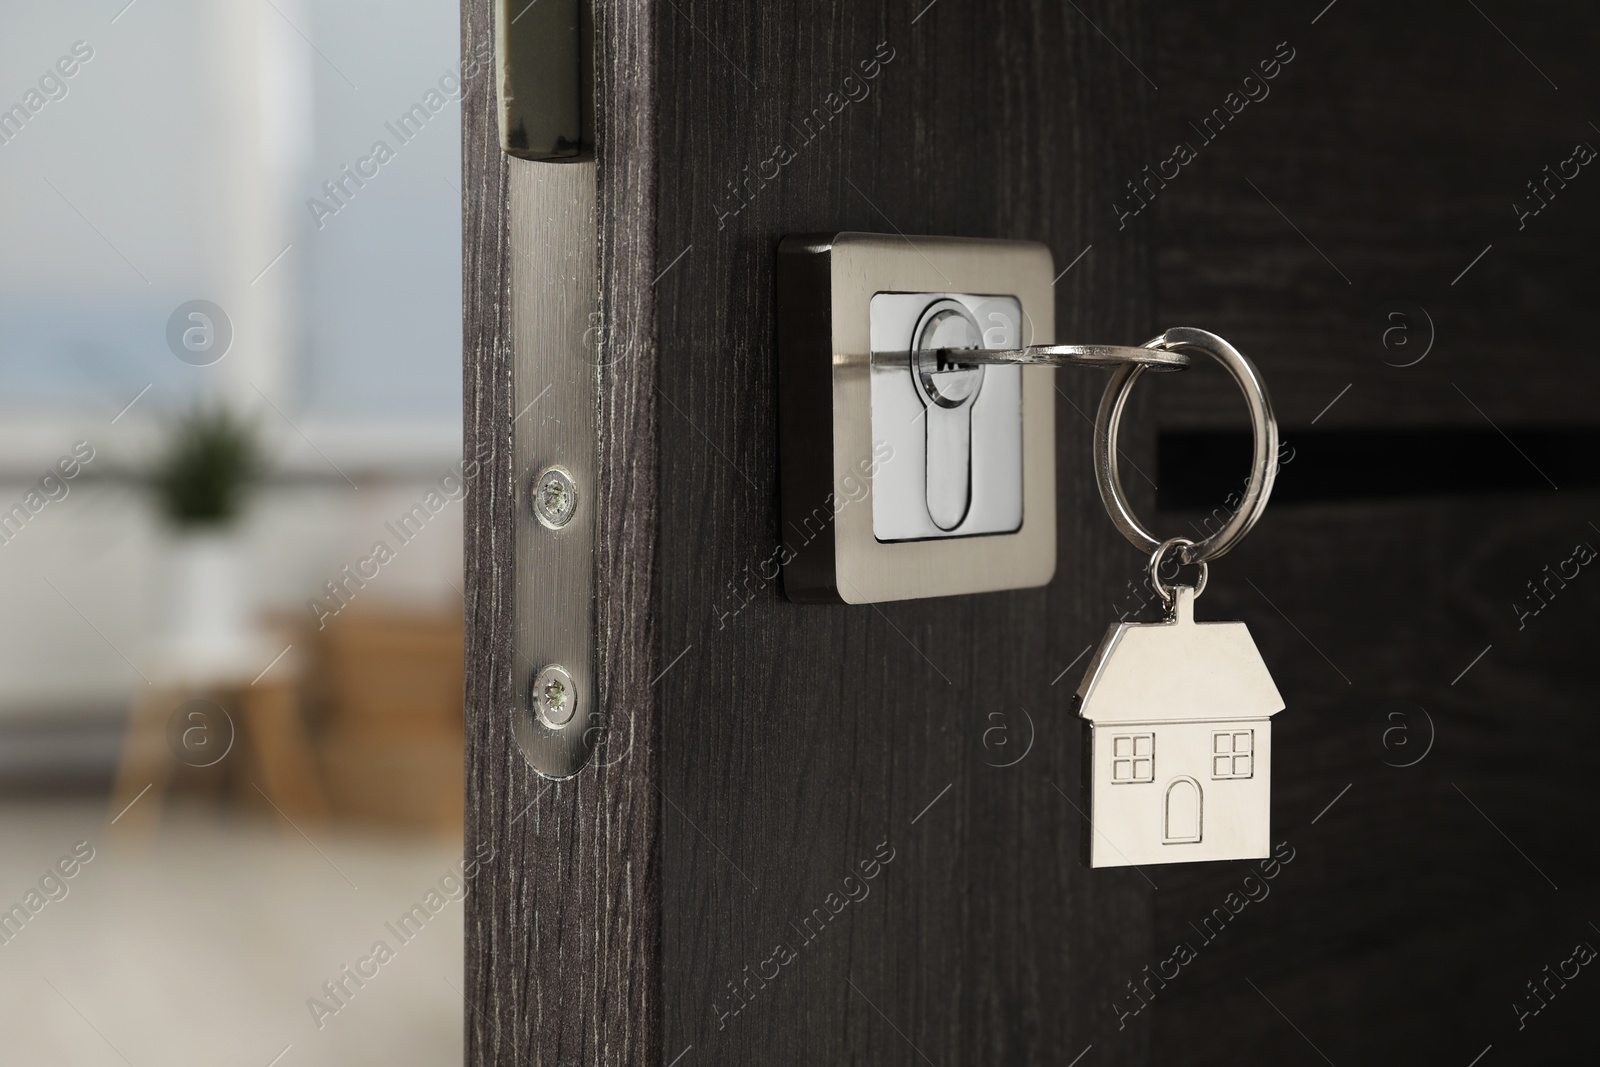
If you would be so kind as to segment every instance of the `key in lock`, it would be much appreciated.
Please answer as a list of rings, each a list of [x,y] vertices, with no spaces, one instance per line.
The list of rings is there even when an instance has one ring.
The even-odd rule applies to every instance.
[[[871,336],[874,355],[870,371],[871,433],[876,463],[872,479],[873,534],[879,542],[939,539],[1015,531],[1022,523],[1022,367],[965,365],[939,357],[944,349],[1013,348],[1021,343],[1023,315],[1015,297],[942,293],[885,293],[876,294],[871,303]]]

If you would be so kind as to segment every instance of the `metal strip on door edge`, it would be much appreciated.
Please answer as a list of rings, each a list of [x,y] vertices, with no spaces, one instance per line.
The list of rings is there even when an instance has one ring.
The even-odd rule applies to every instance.
[[[517,504],[513,624],[514,724],[519,745],[533,770],[550,779],[564,779],[578,774],[593,754],[599,718],[593,674],[596,429],[598,329],[595,324],[598,285],[596,251],[596,166],[592,159],[569,163],[541,163],[508,158],[509,177],[512,362],[512,452]],[[533,492],[539,473],[554,464],[566,469],[576,486],[576,504],[567,523],[551,529],[535,516]],[[554,728],[536,714],[535,678],[551,664],[565,669],[576,691],[572,719]]]

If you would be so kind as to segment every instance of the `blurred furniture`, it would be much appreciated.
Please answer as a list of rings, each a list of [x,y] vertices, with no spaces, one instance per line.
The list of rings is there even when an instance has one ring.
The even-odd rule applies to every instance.
[[[334,812],[341,816],[460,832],[463,816],[463,695],[462,618],[459,612],[420,607],[355,605],[343,612],[319,633],[318,700],[323,710],[317,744]]]
[[[149,683],[133,703],[107,817],[124,834],[148,833],[154,828],[171,787],[179,775],[186,777],[233,778],[236,792],[258,793],[291,823],[327,817],[328,802],[303,717],[300,696],[305,657],[296,655],[296,642],[277,643],[265,639],[230,662],[212,661],[203,667],[175,658],[150,669]]]
[[[260,806],[263,797],[286,821],[286,831],[300,823],[335,818],[459,833],[463,816],[462,618],[458,612],[429,608],[351,606],[319,629],[278,627],[282,635],[229,663],[213,661],[203,669],[171,663],[150,673],[152,679],[132,708],[108,814],[119,832],[149,833],[178,781],[216,793],[226,789],[242,804]]]

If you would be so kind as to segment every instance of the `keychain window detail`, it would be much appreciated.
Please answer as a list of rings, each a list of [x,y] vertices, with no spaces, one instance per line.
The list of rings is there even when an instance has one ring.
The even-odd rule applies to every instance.
[[[1150,733],[1116,735],[1113,740],[1113,784],[1149,783],[1154,781],[1153,760],[1154,734]]]
[[[1219,732],[1214,735],[1213,779],[1243,779],[1253,777],[1253,732]]]

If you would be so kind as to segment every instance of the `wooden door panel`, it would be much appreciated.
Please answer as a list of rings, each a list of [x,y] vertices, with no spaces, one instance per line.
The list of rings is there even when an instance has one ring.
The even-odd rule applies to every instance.
[[[1260,0],[1210,0],[1164,10],[1158,35],[1163,72],[1146,151],[1152,163],[1184,139],[1199,153],[1129,227],[1159,227],[1161,312],[1171,323],[1208,323],[1260,362],[1285,424],[1306,426],[1348,385],[1351,390],[1318,420],[1318,426],[1486,425],[1462,391],[1503,427],[1593,424],[1600,371],[1590,353],[1587,315],[1596,273],[1588,236],[1600,225],[1600,184],[1584,165],[1540,214],[1519,223],[1513,204],[1537,204],[1527,187],[1584,142],[1600,147],[1586,104],[1600,86],[1590,61],[1598,30],[1591,15],[1544,4],[1516,10],[1443,1],[1395,5],[1373,0],[1342,0],[1315,23]],[[1219,375],[1164,391],[1162,425],[1243,424],[1231,383]],[[1421,350],[1379,352],[1370,340],[1381,309],[1396,301],[1420,304],[1431,317],[1436,345],[1415,367],[1397,367]],[[1191,125],[1218,108],[1283,40],[1296,56],[1208,144]]]
[[[1599,809],[1583,762],[1595,746],[1589,665],[1595,595],[1585,568],[1523,626],[1513,604],[1537,605],[1527,586],[1598,538],[1591,454],[1600,416],[1600,384],[1586,331],[1600,195],[1587,166],[1521,229],[1511,204],[1580,140],[1600,146],[1589,114],[1599,20],[1575,7],[1342,1],[1321,13],[1241,0],[1219,0],[1165,11],[1159,40],[1166,73],[1152,125],[1152,147],[1181,136],[1282,39],[1299,55],[1158,198],[1159,272],[1163,320],[1209,320],[1258,361],[1269,380],[1293,459],[1281,469],[1274,505],[1248,542],[1215,568],[1207,609],[1249,621],[1289,705],[1275,720],[1275,824],[1299,852],[1261,903],[1248,903],[1223,934],[1204,943],[1194,929],[1248,874],[1248,865],[1176,870],[1157,898],[1157,948],[1189,938],[1200,954],[1151,1009],[1155,1058],[1199,1063],[1321,1062],[1374,1064],[1474,1062],[1534,1062],[1582,1046],[1585,1011],[1577,981],[1521,1029],[1511,1005],[1593,932],[1583,911],[1597,876],[1588,845]],[[1235,390],[1219,375],[1187,375],[1156,390],[1163,455],[1207,443],[1182,431],[1243,425]],[[1417,364],[1369,343],[1373,312],[1395,298],[1425,306],[1437,338]],[[1420,763],[1377,743],[1391,725],[1421,745],[1430,720],[1436,741]],[[1163,495],[1190,496],[1180,464],[1162,464]],[[1176,510],[1161,520],[1181,527],[1205,516]],[[1221,479],[1206,491],[1219,504],[1231,483]],[[1228,1019],[1228,1043],[1217,1042],[1217,1019]]]
[[[1476,487],[1419,469],[1366,500],[1336,466],[1374,462],[1362,441],[1449,432],[1473,464],[1496,442],[1540,456],[1587,447],[1600,416],[1583,327],[1596,203],[1582,176],[1522,229],[1508,203],[1586,130],[1596,19],[1581,13],[1342,1],[1319,12],[1224,0],[1147,13],[1142,4],[632,3],[596,7],[597,330],[614,357],[597,362],[594,665],[610,749],[577,779],[555,785],[532,774],[513,741],[519,694],[511,601],[519,479],[510,454],[513,167],[496,148],[491,78],[468,79],[463,105],[467,192],[467,442],[485,470],[469,500],[468,849],[493,851],[468,900],[467,1053],[472,1063],[1069,1063],[1092,1047],[1092,1062],[1292,1062],[1324,1051],[1336,1062],[1464,1061],[1507,1036],[1507,1003],[1576,927],[1592,866],[1571,853],[1596,811],[1583,786],[1586,586],[1522,629],[1507,605],[1592,519],[1593,481],[1579,461],[1560,466],[1561,491],[1482,469]],[[779,498],[774,262],[782,235],[840,229],[1040,240],[1056,255],[1059,338],[1127,342],[1179,323],[1217,329],[1257,360],[1271,385],[1290,451],[1279,500],[1249,542],[1217,566],[1201,614],[1248,621],[1290,706],[1278,720],[1274,834],[1297,850],[1236,920],[1135,1014],[1136,984],[1257,865],[1086,872],[1078,863],[1079,735],[1069,701],[1083,652],[1128,603],[1143,561],[1111,529],[1090,479],[1089,422],[1103,378],[1058,373],[1059,571],[1045,589],[870,606],[797,606],[782,597]],[[1154,462],[1241,424],[1239,398],[1225,377],[1199,370],[1140,391],[1130,429],[1137,506],[1174,531],[1205,524],[1192,464]],[[1283,43],[1295,58],[1132,218],[1128,189]],[[1433,713],[1437,744],[1416,767],[1391,767],[1371,745],[1372,718],[1396,699]],[[1437,339],[1413,368],[1370,347],[1372,318],[1399,299],[1425,307]],[[1556,1049],[1574,1032],[1554,1005],[1524,1049]],[[489,48],[488,2],[468,0],[463,48]],[[1474,1023],[1501,1012],[1477,1047]]]
[[[686,4],[663,17],[660,80],[664,166],[660,175],[661,553],[662,715],[664,1052],[728,1063],[1067,1063],[1093,1043],[1103,1063],[1142,1062],[1142,1040],[1120,1040],[1091,992],[1111,973],[1132,975],[1146,958],[1150,886],[1134,871],[1092,877],[1077,864],[1078,724],[1068,716],[1074,675],[1051,684],[1110,620],[1111,603],[1139,560],[1104,523],[1090,479],[1087,424],[1102,378],[1060,374],[1061,568],[1048,589],[875,606],[796,606],[783,598],[774,562],[781,544],[800,536],[778,520],[774,273],[777,240],[786,233],[848,229],[1044,240],[1062,267],[1095,245],[1057,287],[1062,336],[1141,339],[1150,333],[1147,246],[1116,239],[1113,219],[1088,207],[1106,198],[1137,129],[1106,114],[1137,115],[1139,76],[1071,9],[940,4],[925,11],[786,2],[730,10]],[[1145,46],[1136,12],[1116,9],[1100,25],[1128,49]],[[859,893],[816,935],[803,922],[844,898],[853,871]],[[814,138],[805,123],[832,95],[850,100]],[[758,182],[778,143],[794,150],[772,182]],[[883,847],[895,857],[868,883],[859,868]],[[767,964],[782,943],[793,961]]]
[[[516,468],[510,443],[513,418],[511,286],[526,283],[511,252],[513,223],[535,233],[546,220],[514,215],[512,169],[555,165],[511,159],[500,152],[493,70],[463,81],[465,449],[481,466],[466,506],[467,854],[483,860],[467,902],[465,1056],[468,1064],[650,1063],[660,1054],[661,991],[657,721],[649,684],[654,668],[655,425],[652,291],[654,236],[653,10],[647,3],[597,4],[594,10],[597,204],[594,240],[602,301],[593,324],[610,353],[572,352],[594,370],[597,397],[596,485],[582,487],[584,506],[595,511],[594,572],[571,580],[593,584],[593,668],[606,755],[576,779],[553,783],[534,774],[516,743],[514,716],[522,714],[531,665],[514,652],[515,528],[531,519],[520,491],[534,472]],[[492,0],[463,0],[462,47],[467,58],[494,54]]]
[[[1532,1062],[1585,1040],[1580,986],[1520,1030],[1510,1005],[1582,941],[1594,941],[1587,911],[1600,875],[1586,847],[1597,811],[1586,762],[1600,739],[1586,672],[1600,590],[1585,570],[1521,628],[1510,604],[1545,564],[1560,564],[1579,541],[1600,542],[1578,515],[1594,511],[1600,500],[1592,491],[1572,500],[1498,496],[1466,501],[1409,501],[1281,508],[1236,555],[1235,572],[1249,580],[1215,584],[1204,599],[1219,616],[1247,618],[1291,710],[1275,719],[1275,839],[1287,841],[1296,856],[1266,887],[1245,884],[1251,863],[1173,868],[1158,897],[1155,942],[1160,955],[1187,940],[1199,957],[1155,999],[1150,1022],[1156,1057],[1206,1064],[1275,1063],[1316,1057],[1284,1015],[1335,1063],[1468,1063],[1491,1043],[1514,1062]],[[1254,894],[1228,921],[1196,930],[1233,893],[1236,900]],[[1228,1042],[1213,1040],[1217,1018],[1229,1019]]]

